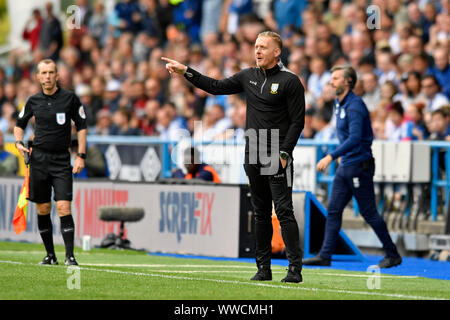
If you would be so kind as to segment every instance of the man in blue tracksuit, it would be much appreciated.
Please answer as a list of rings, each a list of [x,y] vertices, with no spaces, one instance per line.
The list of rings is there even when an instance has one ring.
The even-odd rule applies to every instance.
[[[332,152],[319,161],[317,165],[317,171],[324,171],[332,161],[341,158],[340,164],[336,172],[328,205],[328,217],[326,223],[325,236],[319,255],[303,261],[303,265],[316,265],[329,266],[331,262],[331,257],[335,249],[342,222],[342,214],[345,207],[354,195],[356,199],[362,216],[375,232],[382,244],[386,254],[385,258],[378,264],[379,268],[389,268],[400,264],[402,260],[389,234],[385,223],[377,211],[375,200],[373,178],[375,167],[374,159],[372,155],[371,147],[373,136],[369,113],[366,106],[360,97],[356,96],[352,91],[357,79],[356,73],[353,68],[345,66],[339,66],[332,69],[332,77],[330,83],[334,89],[337,97],[336,102],[336,128],[340,145]]]

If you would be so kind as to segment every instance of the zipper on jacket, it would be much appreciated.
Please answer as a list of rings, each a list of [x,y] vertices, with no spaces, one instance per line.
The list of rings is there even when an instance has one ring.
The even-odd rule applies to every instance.
[[[260,93],[262,94],[263,93],[263,89],[265,84],[267,80],[267,76],[265,76],[265,79],[261,87]]]

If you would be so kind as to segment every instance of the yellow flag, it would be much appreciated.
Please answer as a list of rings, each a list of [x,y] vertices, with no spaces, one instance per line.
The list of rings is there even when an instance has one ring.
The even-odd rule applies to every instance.
[[[25,172],[25,176],[24,180],[19,197],[17,206],[16,207],[13,219],[13,224],[16,235],[26,230],[26,226],[27,208],[28,202],[27,198],[29,197],[29,168],[28,165]]]

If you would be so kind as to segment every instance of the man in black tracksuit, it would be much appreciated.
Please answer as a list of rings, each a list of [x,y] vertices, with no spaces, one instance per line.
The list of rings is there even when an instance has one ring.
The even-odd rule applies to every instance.
[[[302,251],[300,247],[298,226],[294,216],[292,198],[293,166],[292,152],[304,127],[305,104],[303,87],[298,77],[283,66],[279,59],[282,47],[281,39],[278,34],[269,31],[259,34],[255,44],[255,56],[258,67],[245,69],[226,79],[216,80],[202,75],[196,71],[176,61],[166,58],[161,59],[167,62],[166,67],[169,72],[183,74],[185,78],[197,87],[215,95],[232,94],[245,92],[247,104],[245,170],[249,180],[253,206],[255,211],[256,253],[256,261],[259,270],[251,280],[272,280],[270,267],[272,230],[272,200],[280,223],[289,263],[288,275],[281,281],[302,283]]]

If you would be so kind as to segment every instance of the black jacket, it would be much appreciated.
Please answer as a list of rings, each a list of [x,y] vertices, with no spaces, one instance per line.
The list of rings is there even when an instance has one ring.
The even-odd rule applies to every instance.
[[[297,143],[304,126],[305,108],[304,89],[298,76],[286,69],[281,62],[264,72],[261,68],[247,68],[226,79],[216,80],[203,75],[188,67],[184,77],[197,87],[215,95],[234,94],[245,92],[247,105],[246,122],[246,152],[250,151],[248,137],[249,129],[254,129],[258,137],[258,142],[261,137],[261,129],[279,129],[279,150],[287,152],[292,155],[292,151]],[[269,131],[267,143],[268,150],[270,151],[271,135]]]

